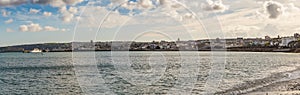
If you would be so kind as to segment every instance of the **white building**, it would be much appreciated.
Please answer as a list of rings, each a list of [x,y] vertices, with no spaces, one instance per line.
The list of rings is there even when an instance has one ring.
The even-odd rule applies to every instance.
[[[295,37],[291,36],[292,37],[282,37],[281,40],[280,46],[288,46],[289,43],[293,41],[296,41]]]

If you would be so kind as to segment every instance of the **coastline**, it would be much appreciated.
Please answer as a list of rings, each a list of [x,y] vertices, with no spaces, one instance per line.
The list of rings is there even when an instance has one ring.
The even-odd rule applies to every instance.
[[[117,51],[142,51],[157,52],[162,51],[160,52],[176,51],[188,51],[201,52],[214,51],[218,51],[222,52],[220,51],[231,52],[273,52],[290,53],[300,53],[300,48],[287,50],[273,49],[264,49],[259,48],[255,49],[216,49],[212,50],[208,49],[198,50],[69,50],[53,51],[47,51],[50,52],[100,52]],[[25,53],[27,52],[21,51],[0,51],[0,53],[5,53],[16,52]],[[44,51],[43,51],[44,53],[46,52]]]

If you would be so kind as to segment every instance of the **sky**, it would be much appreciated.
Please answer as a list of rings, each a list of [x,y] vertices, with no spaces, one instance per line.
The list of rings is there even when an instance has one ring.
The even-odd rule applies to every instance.
[[[159,40],[173,41],[178,39],[185,40],[212,39],[216,38],[257,37],[262,37],[266,36],[277,37],[277,35],[286,36],[292,35],[295,33],[300,33],[300,5],[299,0],[0,0],[0,46],[5,46],[25,44],[44,43],[69,42],[76,41],[88,41],[92,40],[97,41],[161,41]]]

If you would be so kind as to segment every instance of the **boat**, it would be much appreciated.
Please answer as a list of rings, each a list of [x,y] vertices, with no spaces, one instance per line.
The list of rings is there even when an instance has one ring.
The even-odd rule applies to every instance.
[[[23,50],[23,53],[30,53],[32,51],[28,50]]]
[[[32,53],[41,53],[43,51],[37,48],[35,48],[31,51],[29,52]]]

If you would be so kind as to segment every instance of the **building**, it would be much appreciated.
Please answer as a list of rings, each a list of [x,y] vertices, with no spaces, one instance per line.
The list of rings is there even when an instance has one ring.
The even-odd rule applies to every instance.
[[[271,38],[270,36],[269,36],[265,36],[265,40],[269,40],[270,42]]]
[[[300,36],[300,34],[299,33],[295,33],[294,36],[295,38],[299,40]]]
[[[280,46],[285,47],[287,47],[290,42],[295,41],[296,41],[296,38],[292,36],[288,37],[282,37],[281,40]]]

